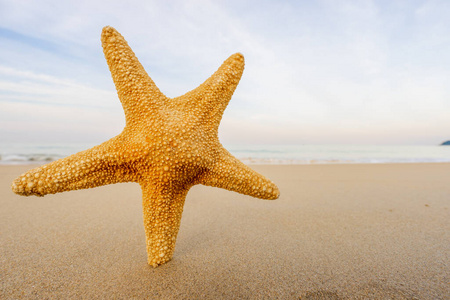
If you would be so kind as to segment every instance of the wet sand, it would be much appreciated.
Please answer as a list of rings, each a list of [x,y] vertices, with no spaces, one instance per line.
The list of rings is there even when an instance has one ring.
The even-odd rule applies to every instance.
[[[141,192],[138,184],[129,183],[39,197],[19,197],[10,190],[11,181],[31,166],[0,166],[0,299],[84,298],[149,299],[389,299],[450,299],[450,164],[437,164],[273,165],[252,167],[276,182],[281,192],[281,197],[274,201],[261,200],[215,188],[196,186],[188,193],[173,260],[157,269],[147,265],[141,205]]]

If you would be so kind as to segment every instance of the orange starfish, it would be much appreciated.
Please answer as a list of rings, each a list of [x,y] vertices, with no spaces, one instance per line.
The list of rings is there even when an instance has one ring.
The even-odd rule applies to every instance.
[[[220,143],[218,137],[218,128],[224,111],[239,81],[244,69],[244,57],[238,53],[230,56],[214,74],[198,87],[182,96],[170,99],[163,94],[148,75],[123,37],[113,27],[104,27],[102,33],[102,45],[109,68],[125,113],[126,123],[124,130],[117,136],[95,147],[31,170],[14,180],[11,187],[15,193],[26,196],[33,195],[41,196],[65,191],[89,188],[122,182],[138,182],[142,188],[144,220],[148,258],[148,263],[155,267],[168,261],[172,258],[186,195],[192,186],[198,184],[217,187],[264,199],[277,199],[280,192],[274,183],[252,170],[230,154]]]

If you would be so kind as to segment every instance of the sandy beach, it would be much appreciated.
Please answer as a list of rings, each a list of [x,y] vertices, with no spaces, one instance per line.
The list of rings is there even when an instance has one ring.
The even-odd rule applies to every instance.
[[[23,197],[13,194],[10,188],[11,181],[31,166],[0,166],[0,299],[7,299],[112,299],[413,299],[450,299],[450,163],[430,164],[279,165],[251,166],[277,183],[282,196],[276,201],[261,200],[220,189],[195,185],[188,194],[173,260],[157,269],[147,265],[140,188],[138,184],[128,183],[39,197]]]

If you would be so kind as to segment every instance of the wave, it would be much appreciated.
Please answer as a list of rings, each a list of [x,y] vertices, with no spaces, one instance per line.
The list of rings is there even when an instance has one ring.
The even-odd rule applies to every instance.
[[[247,165],[265,164],[276,165],[301,165],[324,164],[356,164],[361,163],[366,164],[389,163],[441,163],[450,162],[450,158],[355,158],[351,159],[347,158],[341,158],[337,159],[329,158],[325,159],[309,158],[294,159],[282,158],[272,158],[268,157],[264,158],[258,157],[238,157],[237,158]],[[9,155],[0,155],[0,164],[6,165],[37,164],[45,164],[65,157],[66,156],[55,154],[13,154]]]
[[[227,147],[233,155],[247,164],[343,164],[366,163],[427,163],[450,162],[450,147],[432,146],[375,146],[353,145],[301,145],[293,146],[271,145],[252,146],[244,145],[231,145]],[[0,164],[44,164],[70,155],[93,146],[92,144],[79,143],[75,144],[12,144],[2,143],[0,147]]]
[[[54,161],[64,157],[65,156],[54,154],[8,154],[6,155],[1,155],[0,158],[0,164],[42,164]]]

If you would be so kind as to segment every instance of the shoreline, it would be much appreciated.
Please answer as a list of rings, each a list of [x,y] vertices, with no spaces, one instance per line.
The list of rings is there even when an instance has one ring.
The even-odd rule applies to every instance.
[[[450,148],[443,146],[429,145],[317,145],[225,145],[232,155],[247,164],[309,164],[386,163],[425,163],[450,162]],[[81,143],[77,144],[22,144],[6,143],[1,145],[0,164],[16,163],[21,164],[47,163],[92,147],[94,145]]]
[[[138,184],[119,184],[46,196],[42,198],[16,196],[10,189],[11,181],[34,165],[0,165],[0,224],[1,266],[0,299],[33,298],[150,298],[154,299],[219,298],[257,298],[310,299],[325,298],[338,299],[412,299],[449,299],[450,253],[450,163],[396,163],[381,164],[251,165],[254,169],[270,178],[280,187],[281,197],[273,201],[256,199],[220,189],[196,185],[188,193],[173,260],[155,269],[147,265],[140,188]]]
[[[243,159],[238,159],[245,164],[251,166],[290,166],[288,165],[297,166],[324,165],[391,165],[414,164],[450,164],[450,161],[426,161],[404,162],[326,162],[316,161],[308,163],[283,163],[253,162],[249,162]],[[0,167],[5,166],[18,166],[16,167],[24,166],[28,166],[32,167],[41,166],[52,162],[56,160],[51,161],[37,162],[12,162],[10,163],[0,162]]]

